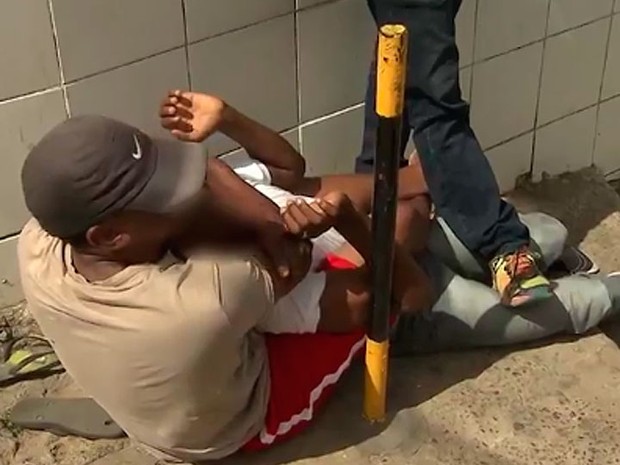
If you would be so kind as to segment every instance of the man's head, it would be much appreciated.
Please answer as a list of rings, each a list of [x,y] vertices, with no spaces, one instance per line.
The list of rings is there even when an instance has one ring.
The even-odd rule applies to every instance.
[[[67,241],[76,247],[107,258],[130,262],[141,262],[155,259],[171,236],[182,226],[190,204],[198,195],[204,182],[206,169],[206,158],[200,146],[171,140],[152,139],[137,129],[123,123],[101,116],[82,116],[69,119],[51,130],[29,153],[22,170],[22,183],[27,208],[49,234]]]

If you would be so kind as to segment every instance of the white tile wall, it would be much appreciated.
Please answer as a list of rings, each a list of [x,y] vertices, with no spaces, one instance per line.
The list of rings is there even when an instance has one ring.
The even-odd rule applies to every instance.
[[[501,192],[504,193],[514,189],[516,179],[521,175],[529,173],[530,169],[533,133],[530,132],[497,147],[487,151],[486,155],[495,173]]]
[[[157,2],[157,7],[153,7],[153,0],[87,0],[54,0],[53,4],[59,44],[62,54],[62,59],[65,78],[70,81],[114,67],[182,45],[184,41],[184,30],[181,5],[179,1],[169,1]]]
[[[294,21],[292,15],[287,15],[222,36],[200,42],[190,46],[190,70],[194,89],[206,91],[222,96],[231,104],[248,115],[277,130],[283,130],[297,126],[297,91],[295,75]],[[210,152],[216,154],[231,150],[237,145],[221,135],[217,135],[209,141]]]
[[[460,66],[466,66],[472,63],[473,59],[474,36],[476,16],[476,8],[477,0],[463,0],[463,1],[456,19],[456,36],[459,52]]]
[[[591,165],[596,121],[596,106],[567,117],[537,130],[534,156],[533,175],[535,180],[541,179],[543,173],[550,175],[555,175],[570,171],[574,171]]]
[[[460,85],[462,94],[462,98],[466,101],[470,101],[470,90],[472,74],[472,68],[470,67],[460,69]]]
[[[472,115],[472,123],[475,130],[483,147],[487,148],[533,128],[534,126],[540,66],[543,46],[540,42],[478,64],[473,66]]]
[[[551,0],[549,19],[549,33],[553,34],[564,30],[578,26],[602,17],[608,16],[612,10],[614,0]]]
[[[186,8],[187,28],[189,41],[193,42],[276,17],[294,10],[294,0],[261,0],[257,1],[239,0],[184,0]]]
[[[300,132],[299,128],[295,128],[295,129],[281,133],[281,136],[289,142],[295,149],[299,151],[300,149],[299,138],[300,140]],[[225,156],[240,153],[242,152],[248,155],[246,150],[242,148],[231,151],[221,155],[221,156]]]
[[[539,123],[543,124],[591,105],[597,102],[602,76],[606,45],[609,28],[609,17],[583,27],[569,31],[548,39],[545,50],[540,100],[539,117]]]
[[[28,93],[58,84],[60,80],[59,72],[54,45],[51,22],[47,3],[42,1],[13,1],[2,3],[0,15],[0,60],[2,67],[0,74],[0,99]]]
[[[65,109],[61,92],[56,90],[0,104],[0,147],[2,174],[2,182],[0,182],[0,237],[19,231],[27,219],[28,215],[23,200],[20,178],[21,167],[28,152],[40,139],[46,132],[66,118]],[[0,260],[0,270],[3,265]]]
[[[301,9],[310,7],[315,6],[319,4],[333,1],[335,0],[296,0],[297,5],[296,7],[297,9]]]
[[[596,135],[596,139],[595,150],[593,159],[595,164],[601,168],[604,173],[609,173],[614,172],[614,178],[620,178],[620,132],[619,128],[620,116],[620,96],[601,104]]]
[[[298,15],[299,69],[301,120],[305,122],[363,101],[366,87],[370,60],[373,53],[376,29],[364,1],[356,0],[342,0],[337,2],[325,4],[312,9],[301,11]]]
[[[476,37],[476,61],[495,55],[500,54],[543,38],[545,34],[545,29],[547,13],[547,2],[540,0],[479,0],[478,23]]]
[[[613,17],[611,33],[604,79],[602,93],[602,98],[605,99],[620,94],[620,14]]]
[[[188,87],[185,63],[185,54],[182,48],[82,80],[70,85],[67,90],[72,115],[97,113],[122,120],[134,125],[148,132],[161,135],[165,134],[159,126],[158,111],[159,103],[169,89],[184,88]]]
[[[362,140],[364,112],[363,106],[359,106],[345,111],[333,117],[318,121],[301,127],[302,150],[307,162],[307,171],[309,175],[331,174],[352,172],[355,158],[360,152]]]

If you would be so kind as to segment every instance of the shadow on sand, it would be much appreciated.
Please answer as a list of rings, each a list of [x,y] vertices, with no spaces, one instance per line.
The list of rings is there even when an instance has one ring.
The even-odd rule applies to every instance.
[[[477,377],[489,367],[511,352],[539,347],[548,344],[574,341],[574,337],[563,337],[506,349],[499,348],[449,352],[390,359],[389,414],[386,422],[373,426],[362,418],[363,365],[358,362],[343,380],[335,394],[315,423],[299,436],[264,452],[253,454],[239,454],[216,463],[220,465],[278,465],[315,458],[339,452],[336,456],[329,457],[329,464],[388,463],[388,456],[412,457],[429,438],[429,426],[425,418],[415,407],[457,384]],[[503,459],[496,457],[489,451],[489,463],[500,465],[510,465]],[[472,446],[463,443],[463,448]]]

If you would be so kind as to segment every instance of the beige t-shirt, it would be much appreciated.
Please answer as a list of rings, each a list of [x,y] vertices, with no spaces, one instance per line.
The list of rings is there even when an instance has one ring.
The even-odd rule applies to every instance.
[[[158,264],[132,266],[101,282],[89,283],[72,267],[70,247],[44,232],[35,220],[31,220],[22,231],[18,249],[22,283],[30,310],[53,345],[65,368],[83,389],[96,400],[131,437],[162,452],[187,461],[219,458],[235,451],[258,432],[263,423],[269,392],[267,360],[263,337],[252,329],[273,309],[273,294],[270,278],[251,256],[234,256],[202,252],[183,262],[169,256]]]

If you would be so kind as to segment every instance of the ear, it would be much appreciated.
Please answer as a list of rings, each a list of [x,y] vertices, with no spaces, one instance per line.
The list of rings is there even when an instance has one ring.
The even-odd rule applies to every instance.
[[[104,223],[93,226],[87,230],[86,235],[87,242],[91,247],[111,251],[119,250],[127,246],[130,241],[130,237],[128,233],[121,230],[111,223]]]

